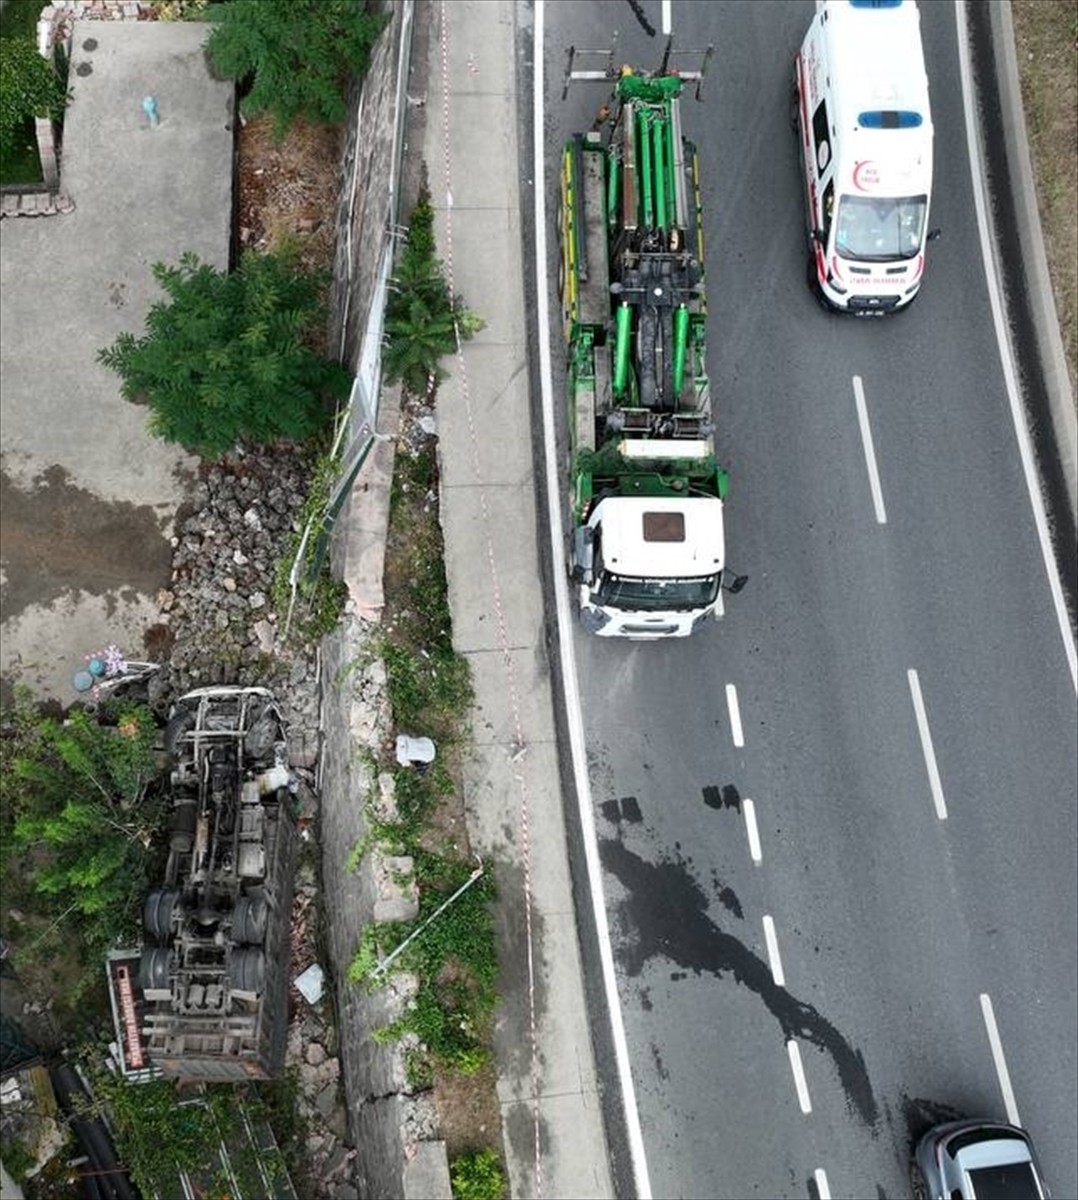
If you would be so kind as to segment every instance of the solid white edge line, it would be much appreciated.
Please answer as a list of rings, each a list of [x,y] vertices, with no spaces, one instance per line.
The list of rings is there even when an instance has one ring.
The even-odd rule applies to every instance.
[[[812,1112],[812,1107],[807,1084],[802,1064],[799,1047],[796,1040],[792,1039],[787,1042],[787,1048],[799,1103],[802,1112],[807,1115]]]
[[[732,737],[734,746],[740,748],[744,746],[744,737],[736,688],[734,684],[726,684],[725,691],[729,713]]]
[[[983,1016],[1008,1120],[1013,1125],[1020,1126],[1021,1124],[1014,1094],[998,1030],[990,997],[986,992],[979,996]]]
[[[536,0],[533,49],[533,137],[534,145],[533,182],[537,300],[537,328],[544,441],[544,457],[551,536],[552,562],[566,719],[592,907],[622,1102],[636,1194],[639,1200],[651,1200],[652,1194],[622,1014],[619,1000],[587,770],[581,706],[578,692],[567,580],[561,553],[564,540],[554,418],[546,264],[547,250],[544,143],[544,0]]]
[[[742,806],[751,857],[755,863],[760,863],[762,858],[761,846],[756,818],[754,802],[750,799],[743,799]]]
[[[918,675],[916,669],[909,669],[907,674],[910,691],[934,804],[938,819],[946,820],[948,816],[926,712],[922,696]]]
[[[983,192],[984,174],[977,131],[976,107],[972,102],[971,69],[963,0],[955,0],[955,10],[961,83],[973,193],[986,280],[998,348],[1023,471],[1052,598],[1074,689],[1078,692],[1078,652],[1071,627],[1058,568],[1053,553],[1047,518],[1037,476],[1036,465],[1022,404],[1001,296],[1001,288],[991,247],[989,208]]]
[[[858,420],[868,472],[873,503],[877,522],[883,526],[887,521],[871,430],[861,376],[853,375],[852,381]]]
[[[785,981],[773,918],[768,913],[762,917],[763,923],[765,940],[770,966],[774,982],[779,987],[785,987]]]
[[[672,32],[672,14],[671,10],[672,6],[671,0],[661,0],[661,19],[662,35],[667,36]]]
[[[814,1172],[814,1178],[816,1185],[819,1200],[831,1200],[831,1195],[828,1181],[826,1173],[822,1168],[817,1168]]]

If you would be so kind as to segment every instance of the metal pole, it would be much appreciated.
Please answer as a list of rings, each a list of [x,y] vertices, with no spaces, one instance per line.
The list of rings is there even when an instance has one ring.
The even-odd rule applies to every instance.
[[[405,949],[418,936],[445,910],[485,872],[481,861],[465,882],[446,900],[415,930],[393,951],[383,960],[375,966],[371,973],[371,978],[376,978],[384,974],[390,965]]]

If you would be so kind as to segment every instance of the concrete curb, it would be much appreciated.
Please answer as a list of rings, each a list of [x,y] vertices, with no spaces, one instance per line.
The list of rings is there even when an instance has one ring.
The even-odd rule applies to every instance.
[[[1078,520],[1078,423],[1049,272],[1035,188],[1018,71],[1011,4],[990,5],[991,28],[996,49],[1001,115],[1011,177],[1009,181],[1018,219],[1017,233],[1025,267],[1025,282],[1055,435],[1064,472],[1072,517]]]

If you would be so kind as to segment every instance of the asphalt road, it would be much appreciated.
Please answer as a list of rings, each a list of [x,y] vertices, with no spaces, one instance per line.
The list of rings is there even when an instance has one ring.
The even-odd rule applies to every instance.
[[[824,315],[804,286],[805,247],[795,143],[788,124],[791,63],[813,8],[810,3],[673,4],[679,46],[717,46],[701,106],[685,103],[684,126],[701,150],[707,223],[711,378],[718,405],[720,459],[730,468],[729,563],[751,579],[720,624],[686,643],[630,646],[577,636],[576,653],[605,886],[648,1169],[655,1196],[856,1196],[906,1194],[910,1142],[930,1123],[956,1115],[1007,1116],[1008,1102],[984,1013],[988,996],[1013,1091],[1010,1110],[1032,1131],[1056,1196],[1078,1195],[1076,824],[1075,695],[1018,453],[978,242],[952,4],[921,5],[936,130],[934,224],[944,228],[913,309],[888,322],[862,323]],[[548,165],[567,134],[588,127],[605,92],[581,86],[559,101],[565,46],[605,47],[618,29],[617,60],[655,66],[662,51],[658,2],[547,6]],[[872,432],[886,522],[877,520],[854,399],[859,376]],[[940,787],[932,789],[918,704],[933,748]],[[790,1042],[801,1062],[803,1094],[796,1089]]]

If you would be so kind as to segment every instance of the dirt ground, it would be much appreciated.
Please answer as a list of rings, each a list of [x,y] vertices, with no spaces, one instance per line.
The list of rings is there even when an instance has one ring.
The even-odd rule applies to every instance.
[[[1037,187],[1040,214],[1072,388],[1078,393],[1078,0],[1012,0],[1018,65]]]

